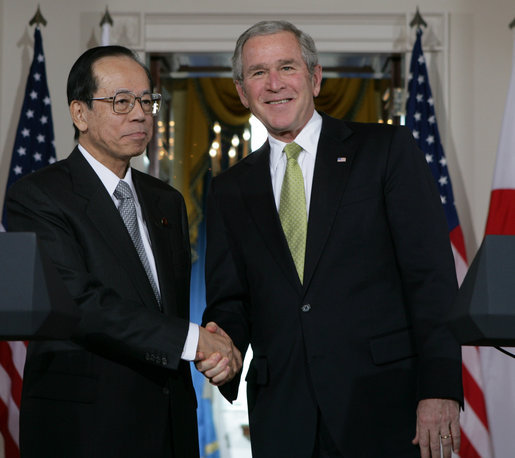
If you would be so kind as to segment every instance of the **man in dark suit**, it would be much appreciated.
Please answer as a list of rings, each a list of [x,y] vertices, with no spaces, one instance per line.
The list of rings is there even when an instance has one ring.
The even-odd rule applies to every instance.
[[[20,425],[20,444],[22,457],[110,458],[119,457],[198,457],[196,403],[188,361],[194,360],[198,351],[219,361],[220,377],[227,377],[239,368],[241,357],[223,331],[212,333],[189,322],[189,295],[190,251],[187,218],[183,199],[179,192],[159,180],[130,168],[130,159],[144,151],[152,135],[153,117],[159,111],[160,94],[153,94],[150,74],[131,51],[118,45],[89,49],[73,65],[68,80],[68,101],[79,144],[68,158],[28,176],[11,187],[7,201],[9,230],[36,232],[45,250],[52,259],[81,312],[80,322],[70,341],[30,342],[25,366]]]
[[[253,457],[257,458],[365,457],[369,458],[440,457],[440,446],[445,458],[460,446],[459,406],[462,401],[460,348],[442,322],[457,290],[453,260],[439,196],[424,158],[407,128],[343,122],[315,112],[313,98],[319,94],[322,74],[313,40],[288,22],[272,21],[256,24],[239,37],[233,59],[233,75],[241,101],[268,128],[268,141],[258,150],[212,181],[207,217],[207,306],[203,321],[215,321],[229,334],[243,355],[250,342],[254,354],[246,377]],[[236,399],[238,378],[215,380],[228,400]],[[214,359],[196,363],[208,378],[221,372]]]

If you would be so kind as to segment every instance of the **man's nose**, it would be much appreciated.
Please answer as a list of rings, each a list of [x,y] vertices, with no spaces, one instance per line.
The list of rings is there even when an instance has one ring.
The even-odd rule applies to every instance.
[[[134,105],[132,109],[129,113],[129,115],[132,119],[136,119],[140,120],[145,119],[147,113],[144,112],[142,104],[141,97],[137,97],[134,102]]]
[[[268,89],[269,89],[275,92],[281,89],[284,85],[284,83],[280,74],[278,71],[273,70],[269,72],[267,82]]]

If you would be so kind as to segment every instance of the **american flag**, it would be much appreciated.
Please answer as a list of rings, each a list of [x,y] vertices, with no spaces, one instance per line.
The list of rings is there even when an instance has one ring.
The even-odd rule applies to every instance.
[[[34,34],[34,55],[27,81],[24,100],[16,135],[6,189],[10,187],[16,180],[29,173],[56,161],[53,127],[50,99],[46,77],[45,60],[40,29],[36,27]],[[8,342],[0,341],[0,435],[0,446],[3,438],[4,450],[0,450],[0,455],[9,458],[19,458],[19,411],[21,395],[23,367],[26,353],[26,346],[24,342]],[[3,226],[8,229],[4,207],[3,216]]]
[[[46,76],[45,61],[40,30],[36,26],[34,36],[35,42],[34,55],[27,81],[24,100],[16,135],[6,189],[10,187],[16,180],[29,173],[56,161],[53,126],[51,111],[51,105]],[[8,230],[4,207],[2,224]]]
[[[434,101],[430,87],[426,63],[421,44],[422,31],[419,27],[411,58],[406,113],[406,123],[424,154],[438,187],[447,220],[458,280],[460,285],[467,271],[467,261],[464,240],[454,202],[454,197],[446,160],[440,137],[435,114]],[[465,408],[461,416],[461,443],[460,454],[461,458],[492,457],[490,436],[487,418],[479,351],[477,347],[463,347],[462,354],[463,362],[462,366],[465,401]]]

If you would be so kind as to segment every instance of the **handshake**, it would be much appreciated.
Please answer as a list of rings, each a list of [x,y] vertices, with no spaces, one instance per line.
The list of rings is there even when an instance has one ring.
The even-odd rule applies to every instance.
[[[204,327],[199,327],[200,331],[195,363],[197,369],[209,380],[212,385],[220,386],[232,380],[242,367],[242,359],[241,354],[225,331],[214,322],[210,322]]]

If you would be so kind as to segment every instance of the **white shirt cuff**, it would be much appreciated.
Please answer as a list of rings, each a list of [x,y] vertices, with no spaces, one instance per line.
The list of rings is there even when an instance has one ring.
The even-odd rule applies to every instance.
[[[186,340],[184,345],[182,354],[181,359],[188,361],[194,361],[196,356],[197,346],[198,348],[199,334],[199,327],[197,324],[189,322],[189,328]]]

